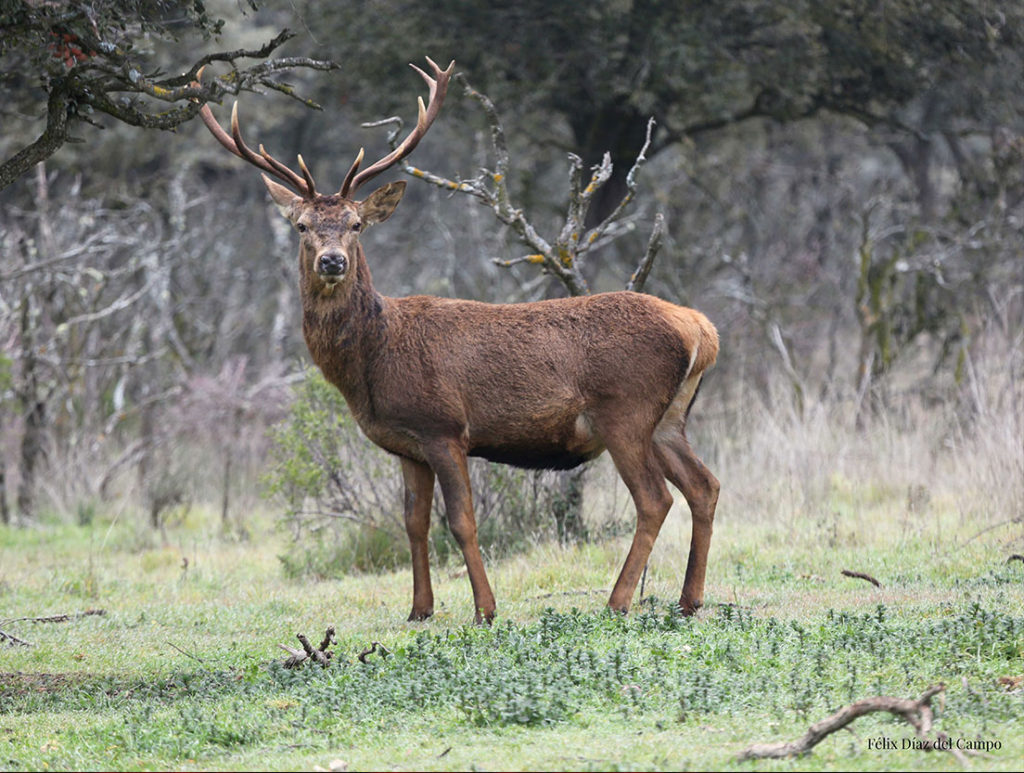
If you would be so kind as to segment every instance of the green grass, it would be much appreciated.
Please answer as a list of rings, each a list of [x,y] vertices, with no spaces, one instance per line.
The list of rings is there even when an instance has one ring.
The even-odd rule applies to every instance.
[[[800,760],[737,763],[736,755],[750,743],[797,739],[813,723],[853,700],[880,694],[911,698],[938,681],[948,686],[935,726],[954,738],[998,740],[1002,748],[972,760],[975,769],[1014,770],[1024,758],[1024,692],[1009,692],[996,680],[1024,674],[1024,563],[1005,561],[1020,524],[995,528],[971,538],[990,523],[969,521],[940,501],[919,514],[900,511],[903,492],[851,492],[837,485],[826,516],[804,522],[749,523],[722,511],[712,548],[706,607],[695,620],[676,617],[668,603],[678,596],[688,535],[687,518],[673,510],[653,558],[643,601],[624,619],[602,609],[628,543],[626,539],[568,549],[547,545],[489,565],[501,616],[492,628],[473,628],[468,580],[458,566],[434,568],[437,615],[426,623],[405,623],[412,592],[409,570],[317,582],[286,577],[277,556],[287,548],[281,535],[253,520],[249,542],[228,540],[199,512],[168,533],[170,544],[162,547],[145,531],[96,520],[88,526],[46,525],[30,529],[0,529],[0,620],[101,608],[107,613],[59,623],[8,622],[0,626],[34,645],[0,648],[0,770],[91,769],[310,769],[343,758],[351,769],[958,769],[951,754],[869,749],[869,738],[912,738],[910,727],[886,714],[863,717]],[[318,640],[329,623],[338,629],[338,664],[328,669],[284,670],[278,643],[294,644],[296,631]],[[882,589],[839,574],[843,568],[866,572],[883,582]],[[373,640],[385,644],[391,655],[356,658]]]

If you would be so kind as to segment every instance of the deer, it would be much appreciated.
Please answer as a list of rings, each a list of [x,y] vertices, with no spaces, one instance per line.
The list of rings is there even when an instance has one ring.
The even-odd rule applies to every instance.
[[[375,289],[359,234],[391,217],[406,189],[405,181],[388,182],[359,201],[354,196],[361,186],[410,154],[439,115],[455,63],[443,70],[428,57],[431,74],[412,64],[429,89],[427,105],[419,96],[417,124],[391,152],[360,172],[365,150],[360,150],[337,193],[320,193],[301,154],[297,173],[260,147],[255,152],[242,140],[236,100],[228,133],[205,104],[199,114],[212,135],[229,151],[260,169],[270,198],[299,234],[298,275],[303,335],[313,362],[342,394],[356,422],[368,439],[399,459],[404,486],[403,516],[411,551],[413,594],[410,621],[425,620],[435,612],[427,544],[435,482],[440,486],[448,526],[463,555],[472,590],[475,623],[490,623],[497,608],[479,547],[468,468],[468,456],[530,469],[571,469],[608,452],[636,507],[637,521],[631,545],[608,601],[609,608],[626,614],[661,527],[673,502],[666,480],[682,493],[691,510],[692,528],[689,554],[678,609],[691,616],[702,606],[709,548],[720,483],[693,452],[684,430],[704,374],[715,362],[719,347],[717,330],[704,314],[646,294],[625,291],[506,304],[429,296],[385,297]]]

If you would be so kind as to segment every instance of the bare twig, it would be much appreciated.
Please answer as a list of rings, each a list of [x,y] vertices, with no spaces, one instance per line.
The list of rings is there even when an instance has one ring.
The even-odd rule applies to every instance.
[[[33,646],[32,643],[15,636],[0,629],[0,642],[5,642],[10,646],[14,646],[18,645],[25,646]]]
[[[103,616],[107,614],[105,609],[90,608],[80,612],[59,614],[47,616],[35,617],[31,617],[11,618],[0,620],[0,624],[8,624],[18,622],[47,623],[67,622],[71,620],[89,616]]]
[[[198,656],[193,653],[190,653],[184,650],[173,643],[168,641],[167,644],[180,653],[204,665],[204,661]]]
[[[876,579],[868,574],[844,569],[841,570],[841,574],[848,577],[865,580],[871,583],[877,587],[882,587],[881,583]]]
[[[654,118],[650,118],[647,125],[645,141],[633,165],[627,174],[626,181],[627,192],[613,211],[599,224],[592,229],[587,238],[593,243],[614,221],[618,220],[624,210],[632,200],[638,187],[636,176],[640,169],[647,159],[646,155],[651,143],[652,134],[655,124]]]
[[[1017,524],[1024,523],[1024,514],[1023,514],[1007,519],[1001,521],[983,528],[961,543],[965,545],[976,539],[986,533],[1006,525]]]
[[[583,259],[587,253],[634,229],[634,224],[624,219],[624,213],[637,191],[637,173],[646,160],[655,124],[653,118],[648,122],[645,142],[626,177],[626,193],[607,217],[591,229],[586,229],[585,222],[596,192],[612,177],[611,155],[605,154],[601,163],[590,169],[590,180],[583,184],[583,161],[575,154],[568,154],[568,202],[565,220],[553,241],[546,240],[527,219],[522,209],[514,206],[508,184],[509,152],[500,118],[494,105],[488,97],[472,87],[461,72],[453,77],[462,85],[466,95],[480,104],[490,125],[494,170],[482,169],[477,177],[470,179],[452,179],[418,168],[403,160],[400,164],[406,173],[447,191],[470,194],[492,209],[498,220],[510,227],[531,252],[525,256],[508,260],[494,259],[494,263],[506,268],[524,263],[538,265],[543,272],[555,276],[573,296],[588,295],[590,288],[583,271]],[[658,215],[645,253],[626,288],[641,291],[664,236],[664,218]],[[401,132],[401,119],[393,117],[362,125],[366,127],[392,125],[388,139],[393,148]]]
[[[926,750],[941,748],[957,755],[959,750],[947,749],[946,745],[927,737],[932,725],[931,698],[945,690],[943,683],[929,687],[917,700],[880,696],[863,699],[847,706],[830,716],[812,725],[804,736],[796,741],[753,745],[744,750],[738,757],[740,761],[752,759],[782,758],[805,754],[831,733],[843,728],[861,716],[872,712],[885,711],[901,717],[911,725],[921,742],[920,748]]]
[[[301,650],[282,644],[277,645],[290,655],[282,664],[286,668],[294,668],[309,660],[313,660],[326,669],[334,653],[326,650],[335,641],[335,630],[333,626],[327,628],[323,639],[319,647],[315,648],[304,634],[298,633],[296,637],[302,646]]]
[[[379,642],[375,641],[371,643],[371,647],[362,651],[358,656],[359,661],[363,663],[368,663],[368,656],[378,651],[382,658],[387,657],[392,653]]]
[[[655,215],[655,223],[645,253],[627,284],[626,289],[637,292],[642,292],[656,256],[661,246],[665,230],[664,216],[660,212]]]

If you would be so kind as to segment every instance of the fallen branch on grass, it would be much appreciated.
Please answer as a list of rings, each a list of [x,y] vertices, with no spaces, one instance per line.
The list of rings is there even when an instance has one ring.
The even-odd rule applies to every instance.
[[[106,609],[94,609],[90,608],[80,612],[60,614],[40,617],[30,617],[12,618],[0,620],[0,624],[8,624],[16,622],[51,623],[64,622],[89,616],[103,616],[107,614]]]
[[[1024,513],[1016,516],[985,527],[963,542],[961,545],[965,545],[970,542],[986,533],[1006,525],[1024,523]]]
[[[881,583],[873,577],[865,573],[842,569],[841,574],[848,577],[865,580],[877,587],[882,587]]]
[[[7,625],[20,622],[45,623],[51,623],[64,622],[88,616],[101,615],[106,615],[106,609],[88,609],[80,612],[60,614],[40,617],[32,617],[10,618],[0,620],[0,625]],[[29,642],[0,629],[0,644],[5,642],[10,646],[34,646]]]
[[[943,683],[929,687],[917,700],[880,696],[863,699],[843,708],[834,714],[812,725],[804,736],[797,741],[765,744],[754,744],[739,754],[738,760],[771,758],[775,759],[805,754],[830,734],[846,726],[859,717],[877,711],[885,711],[901,717],[913,727],[918,740],[913,747],[922,750],[945,750],[954,755],[963,765],[967,761],[961,751],[947,742],[947,738],[941,732],[935,740],[927,738],[932,726],[933,713],[930,704],[932,698],[946,689]]]
[[[316,662],[325,668],[331,663],[335,653],[328,650],[332,643],[336,643],[334,627],[328,627],[319,647],[313,647],[307,637],[301,633],[295,635],[302,646],[301,650],[282,644],[277,645],[283,650],[289,653],[289,657],[281,664],[286,668],[295,668],[308,661]],[[382,658],[386,658],[392,654],[384,645],[377,641],[373,641],[370,647],[357,654],[358,660],[364,664],[369,662],[368,657],[377,652]]]
[[[205,664],[204,663],[203,659],[196,654],[187,652],[173,643],[168,641],[167,644],[180,653],[190,658],[195,660],[201,664]]]
[[[379,642],[375,641],[371,643],[371,647],[361,652],[358,656],[359,662],[366,663],[368,662],[367,657],[375,652],[379,652],[382,658],[386,658],[391,654],[390,651]]]
[[[304,634],[300,633],[296,635],[303,649],[299,650],[283,644],[277,646],[289,653],[289,657],[282,663],[285,668],[295,668],[308,660],[312,660],[318,663],[323,667],[327,667],[334,653],[326,650],[335,641],[335,627],[327,627],[323,641],[318,648],[314,648]]]
[[[5,642],[11,647],[19,645],[24,646],[33,646],[32,643],[15,636],[0,629],[0,642]]]

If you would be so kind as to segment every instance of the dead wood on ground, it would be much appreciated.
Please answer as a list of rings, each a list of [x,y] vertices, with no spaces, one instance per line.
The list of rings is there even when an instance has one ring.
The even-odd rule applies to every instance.
[[[0,625],[7,625],[20,622],[43,623],[53,623],[64,622],[89,616],[102,616],[107,614],[105,609],[87,609],[80,612],[34,617],[9,618],[0,620]],[[9,646],[33,646],[33,644],[4,630],[0,630],[0,643],[5,643]]]
[[[9,646],[33,646],[32,643],[22,639],[0,629],[0,642],[6,643]]]
[[[314,648],[305,635],[301,633],[295,635],[302,646],[302,650],[296,649],[283,644],[277,646],[289,653],[289,657],[283,662],[284,668],[295,668],[310,659],[326,668],[334,654],[327,649],[335,641],[335,630],[332,625],[326,629],[325,635],[319,647]]]
[[[328,650],[331,645],[336,643],[335,631],[334,627],[328,627],[320,646],[315,648],[304,634],[298,633],[296,637],[302,646],[302,650],[282,644],[277,645],[290,655],[282,664],[285,668],[295,668],[309,661],[315,662],[326,669],[331,663],[346,662],[334,657],[336,653]],[[373,641],[370,646],[359,653],[356,658],[362,663],[369,663],[368,657],[376,652],[382,658],[388,658],[392,653],[385,646],[378,641]]]
[[[875,578],[865,573],[842,569],[841,574],[848,577],[865,580],[880,588],[882,587],[881,583]]]
[[[382,658],[387,657],[392,653],[379,642],[375,641],[371,643],[371,647],[361,652],[358,656],[359,661],[366,664],[368,656],[378,651]]]
[[[812,725],[804,736],[795,741],[752,745],[739,754],[738,760],[773,758],[783,758],[806,754],[827,736],[849,724],[859,717],[872,712],[886,711],[904,719],[912,726],[919,741],[914,747],[923,750],[947,750],[956,757],[961,764],[966,764],[966,759],[962,752],[947,742],[949,738],[940,732],[934,739],[927,736],[932,727],[933,714],[930,703],[933,697],[944,692],[945,684],[937,684],[928,688],[917,700],[880,696],[863,699],[847,706],[830,716]]]

